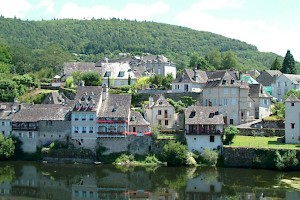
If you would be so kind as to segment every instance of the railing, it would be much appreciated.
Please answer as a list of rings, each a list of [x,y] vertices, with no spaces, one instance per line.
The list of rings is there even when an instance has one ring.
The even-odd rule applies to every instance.
[[[97,132],[97,134],[102,135],[102,134],[109,135],[137,135],[141,134],[146,135],[151,135],[151,132],[141,132],[143,133],[137,132],[130,132],[124,131],[126,132]]]
[[[218,130],[219,131],[205,131],[201,132],[191,131],[186,132],[186,135],[222,135],[223,133],[222,132]]]
[[[165,114],[161,114],[163,115],[158,115],[157,114],[156,119],[171,119],[171,115]]]
[[[108,124],[123,123],[128,123],[128,121],[126,120],[97,120],[97,123],[104,124]]]

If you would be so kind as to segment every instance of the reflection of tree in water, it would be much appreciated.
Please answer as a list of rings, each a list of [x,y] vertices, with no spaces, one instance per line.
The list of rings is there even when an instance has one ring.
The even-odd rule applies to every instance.
[[[7,166],[0,166],[0,183],[1,185],[4,181],[8,181],[10,184],[16,177],[15,170],[13,166],[9,165],[5,165]]]

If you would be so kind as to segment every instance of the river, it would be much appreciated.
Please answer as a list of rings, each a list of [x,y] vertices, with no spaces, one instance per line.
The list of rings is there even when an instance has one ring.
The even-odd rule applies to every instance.
[[[157,168],[149,167],[145,168],[141,167],[129,168],[119,166],[107,165],[60,164],[46,164],[31,162],[0,162],[0,200],[10,199],[42,199],[67,200],[71,199],[75,200],[86,199],[121,200],[138,199],[177,200],[228,199],[243,199],[247,200],[262,199],[279,199],[300,200],[300,190],[285,185],[281,180],[291,180],[295,177],[300,179],[300,172],[290,172],[286,173],[267,170],[237,169],[233,168],[217,168],[207,167],[203,168],[173,167],[161,167]]]

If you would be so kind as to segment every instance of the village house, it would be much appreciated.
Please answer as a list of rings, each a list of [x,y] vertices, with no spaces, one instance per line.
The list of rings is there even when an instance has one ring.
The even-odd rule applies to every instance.
[[[71,127],[70,117],[71,105],[42,104],[35,104],[25,108],[20,107],[20,111],[15,113],[12,119],[12,134],[20,139],[23,143],[22,147],[23,151],[31,153],[35,152],[37,147],[49,144],[55,140],[67,142],[69,140]]]
[[[272,90],[272,86],[271,86],[274,81],[275,83],[276,78],[282,74],[282,72],[278,70],[265,70],[260,73],[260,74],[256,79],[256,81],[263,85],[267,90],[267,91],[271,96],[273,92]]]
[[[201,70],[197,70],[195,67],[192,71],[192,69],[184,69],[183,73],[180,75],[173,81],[172,86],[172,92],[174,93],[193,92],[198,92],[200,93],[205,85],[208,79],[206,72]]]
[[[222,137],[224,129],[224,122],[223,115],[218,113],[218,108],[216,107],[194,106],[191,106],[185,109],[185,134],[189,151],[197,151],[201,153],[206,149],[215,150],[220,150],[222,146]]]
[[[285,142],[288,143],[300,143],[300,100],[293,94],[292,93],[285,101]]]
[[[219,71],[212,71],[208,73],[208,80],[203,90],[203,96],[202,105],[207,106],[216,106],[220,114],[223,114],[224,118],[225,125],[237,125],[248,122],[254,119],[255,108],[254,104],[254,100],[249,97],[249,88],[248,83],[242,82],[237,80],[237,76],[234,71],[230,70],[221,70]]]
[[[282,101],[284,97],[290,89],[291,90],[300,90],[300,75],[290,74],[281,74],[281,75],[277,77],[275,81],[271,84],[272,90],[272,96],[276,98],[278,101]]]
[[[97,73],[101,74],[101,69],[96,67],[94,62],[65,62],[63,66],[63,71],[64,69],[63,75],[65,78],[69,78],[67,77],[72,76],[72,73],[77,72],[99,72]]]
[[[162,94],[158,95],[154,95],[149,97],[149,104],[144,106],[145,119],[150,122],[151,126],[154,127],[159,127],[164,130],[169,130],[178,128],[177,127],[177,114],[175,113],[175,109],[165,98]]]
[[[131,111],[130,113],[129,128],[129,132],[135,134],[149,134],[151,132],[150,123],[144,119],[144,118],[140,112],[136,111]]]
[[[255,114],[255,118],[257,119],[261,119],[270,115],[271,113],[271,101],[272,97],[264,88],[261,84],[249,84],[249,94],[250,98],[254,100]]]

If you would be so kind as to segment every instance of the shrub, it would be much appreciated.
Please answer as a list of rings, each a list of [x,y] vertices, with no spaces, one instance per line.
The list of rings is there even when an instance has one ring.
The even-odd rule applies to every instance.
[[[225,137],[224,142],[224,144],[228,144],[227,145],[231,143],[232,143],[232,141],[237,134],[239,134],[239,130],[235,127],[237,126],[230,125],[229,126],[225,128],[224,133]]]
[[[290,150],[291,151],[286,151],[282,156],[278,150],[275,153],[275,165],[278,170],[290,170],[297,166],[299,162],[297,158],[296,151]]]
[[[157,164],[161,163],[156,157],[155,155],[147,155],[144,162],[148,164]]]
[[[187,161],[187,147],[179,142],[171,141],[170,142],[164,145],[163,149],[162,156],[164,160],[163,161],[167,162],[169,166],[177,166],[186,165]]]
[[[123,154],[117,158],[114,163],[123,163],[130,162],[134,161],[134,155],[130,154],[131,155]]]
[[[196,166],[197,164],[197,162],[195,158],[199,157],[198,156],[192,152],[188,152],[187,155],[187,165],[191,165]]]
[[[202,158],[205,165],[206,164],[211,166],[215,166],[217,164],[218,158],[218,152],[213,150],[207,149],[207,147],[201,155]]]

